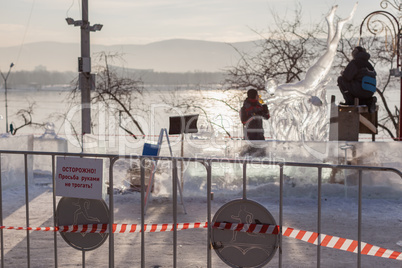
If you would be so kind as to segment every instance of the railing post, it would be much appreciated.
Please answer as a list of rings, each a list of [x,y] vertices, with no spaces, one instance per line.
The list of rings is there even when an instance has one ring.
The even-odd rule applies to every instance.
[[[172,183],[173,183],[172,187],[173,191],[173,225],[174,223],[173,230],[173,267],[177,267],[177,187],[178,179],[177,164],[177,160],[173,158],[173,164],[172,175],[173,179]],[[180,161],[183,163],[183,160]]]
[[[322,190],[322,169],[320,166],[318,169],[318,198],[317,203],[318,201],[317,210],[318,208],[317,215],[317,231],[318,235],[317,240],[317,268],[320,268],[321,252],[321,212],[322,206],[321,208]]]
[[[25,180],[25,190],[26,210],[26,226],[28,227],[30,226],[29,215],[30,215],[29,210],[29,190],[28,171],[27,155],[25,152],[24,156],[24,160]],[[30,266],[30,231],[28,230],[26,231],[27,239],[27,267],[29,268]]]
[[[82,250],[82,268],[85,268],[86,263],[85,250]]]
[[[203,163],[206,168],[207,172],[207,192],[208,190],[207,196],[208,200],[207,201],[207,220],[208,224],[207,229],[207,267],[210,268],[212,267],[211,252],[212,252],[211,243],[211,235],[212,231],[211,222],[211,201],[212,181],[212,172],[211,163],[210,159],[207,163]]]
[[[2,185],[1,162],[1,157],[2,155],[0,153],[0,225],[3,226],[3,204],[2,199],[3,201],[2,192]],[[0,230],[1,248],[1,267],[4,268],[4,240],[3,229]]]
[[[113,230],[114,218],[114,191],[113,168],[114,164],[118,159],[120,157],[116,156],[118,157],[113,157],[109,158],[110,163],[109,164],[109,187],[107,193],[109,196],[109,213],[110,211],[109,220],[109,268],[115,267],[114,266],[114,234],[112,230]]]
[[[55,156],[53,153],[51,158],[52,162],[52,179],[53,197],[52,195],[53,201],[53,218],[54,226],[57,226],[57,222],[56,217],[57,213],[56,198],[55,172],[56,174],[55,165]],[[57,268],[58,266],[58,262],[57,243],[57,232],[54,232],[54,249],[55,267]]]
[[[282,267],[282,236],[283,216],[283,187],[284,181],[283,164],[280,164],[280,194],[279,207],[280,205],[279,212],[279,264],[278,262],[279,267]]]
[[[247,162],[244,162],[243,165],[243,199],[246,200],[247,198],[247,193],[246,195],[247,189]]]
[[[145,168],[144,170],[145,162],[145,158],[141,157],[140,158],[140,163],[141,183],[141,268],[145,268],[145,234],[144,230],[145,224],[145,200],[144,202],[145,194]]]
[[[359,169],[359,181],[358,200],[358,268],[361,268],[361,240],[362,216],[362,171],[363,170]]]

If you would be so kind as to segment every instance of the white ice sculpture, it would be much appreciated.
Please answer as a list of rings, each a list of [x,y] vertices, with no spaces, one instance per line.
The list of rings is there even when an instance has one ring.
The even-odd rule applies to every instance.
[[[326,17],[328,28],[327,48],[324,54],[319,58],[315,64],[310,67],[306,73],[305,79],[298,82],[278,85],[274,80],[270,79],[266,81],[265,87],[267,92],[275,98],[270,99],[271,125],[271,133],[274,139],[285,140],[312,140],[316,141],[325,140],[328,135],[328,126],[329,122],[327,112],[326,91],[325,86],[329,81],[326,77],[332,65],[344,25],[351,20],[357,7],[357,2],[348,18],[338,21],[334,26],[334,19],[337,6],[332,7],[331,11]]]

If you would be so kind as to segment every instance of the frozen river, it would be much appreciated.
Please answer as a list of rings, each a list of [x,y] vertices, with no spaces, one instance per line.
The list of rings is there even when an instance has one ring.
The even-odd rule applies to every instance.
[[[154,87],[147,87],[139,102],[146,105],[153,114],[152,117],[139,111],[137,115],[147,135],[158,135],[160,128],[168,128],[168,116],[183,113],[200,113],[199,130],[204,131],[211,131],[211,127],[206,122],[206,117],[215,124],[214,129],[215,135],[227,136],[221,125],[234,137],[242,137],[241,126],[237,110],[240,108],[245,97],[245,92],[237,91],[226,91],[211,89],[211,87],[180,86],[171,88],[164,86]],[[76,110],[70,119],[76,123],[80,121],[79,104],[71,105],[70,92],[67,87],[51,87],[44,89],[36,90],[8,89],[8,106],[9,122],[17,126],[22,124],[21,117],[16,114],[22,109],[26,109],[33,103],[33,122],[38,123],[51,122],[55,124],[56,133],[62,137],[66,137],[66,122],[63,117],[74,109]],[[399,107],[400,90],[388,90],[387,95],[389,106],[393,110],[395,106]],[[0,131],[5,132],[5,115],[4,94],[0,94]],[[337,103],[343,100],[339,91],[335,86],[328,86],[327,91],[327,102],[330,102],[331,95],[335,95]],[[36,129],[25,127],[18,131],[18,133],[39,135],[43,134],[43,129]],[[385,132],[381,132],[377,135],[377,139],[389,139]],[[105,107],[93,106],[92,114],[98,113]],[[99,129],[98,135],[107,135],[111,130]],[[384,110],[380,104],[379,120],[385,116]],[[269,131],[269,127],[265,126],[266,130],[265,136],[268,140],[272,135]],[[269,97],[263,94],[269,108],[272,104]],[[184,108],[186,100],[191,103],[190,108]],[[101,127],[108,122],[94,122]],[[108,136],[114,136],[119,133],[115,131]],[[230,104],[234,109],[224,104],[223,102]]]

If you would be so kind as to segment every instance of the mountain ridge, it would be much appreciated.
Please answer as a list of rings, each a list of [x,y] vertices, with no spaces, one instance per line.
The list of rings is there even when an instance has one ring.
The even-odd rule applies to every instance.
[[[251,51],[256,49],[255,41],[230,43],[200,40],[184,39],[170,39],[146,44],[99,45],[95,44],[91,45],[92,64],[95,65],[95,54],[101,52],[121,53],[124,60],[122,64],[124,67],[136,69],[151,69],[157,72],[191,72],[195,71],[208,72],[220,72],[227,68],[236,64],[240,57],[236,49],[240,51]],[[74,43],[50,42],[42,41],[44,42],[29,43],[22,46],[4,47],[0,47],[0,55],[4,67],[4,62],[14,62],[16,66],[12,69],[25,70],[33,70],[39,66],[44,67],[48,70],[53,71],[77,71],[78,59],[80,55],[80,43]]]

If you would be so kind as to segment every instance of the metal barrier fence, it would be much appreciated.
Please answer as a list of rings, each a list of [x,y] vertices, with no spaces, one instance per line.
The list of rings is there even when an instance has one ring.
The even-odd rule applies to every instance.
[[[141,163],[140,169],[141,175],[141,185],[145,185],[145,159],[171,161],[172,165],[171,172],[172,170],[173,228],[173,260],[172,267],[177,267],[177,231],[178,197],[177,193],[178,175],[178,169],[177,165],[179,161],[194,162],[198,162],[205,166],[207,174],[207,219],[208,223],[207,234],[208,237],[206,246],[207,254],[207,267],[212,267],[211,254],[211,216],[212,182],[212,166],[213,162],[239,164],[243,165],[243,199],[247,199],[247,166],[252,164],[261,165],[275,165],[279,167],[279,183],[280,187],[279,200],[279,225],[282,229],[283,216],[284,167],[300,167],[317,168],[318,193],[317,198],[317,233],[321,234],[321,228],[322,171],[324,169],[333,169],[358,170],[358,244],[357,267],[361,267],[361,253],[362,211],[362,193],[363,171],[369,171],[392,172],[398,175],[402,178],[402,172],[394,168],[367,166],[337,165],[309,163],[285,162],[279,162],[275,163],[258,159],[249,158],[233,159],[219,159],[176,157],[160,157],[129,155],[97,154],[73,153],[40,152],[30,151],[10,151],[0,150],[0,156],[5,155],[24,155],[26,223],[26,227],[30,226],[28,166],[28,156],[35,155],[50,156],[52,160],[53,202],[53,216],[54,226],[57,226],[56,219],[56,208],[55,179],[56,167],[55,156],[74,157],[78,157],[101,158],[109,160],[109,184],[108,188],[110,217],[109,218],[109,226],[112,226],[114,222],[114,180],[113,167],[117,160],[122,159],[138,159]],[[115,267],[115,258],[114,248],[115,244],[114,233],[110,231],[109,236],[109,267]],[[145,196],[145,187],[141,187],[141,230],[144,230],[145,222],[145,206],[144,202]],[[3,226],[3,193],[1,171],[0,174],[0,225]],[[141,267],[145,267],[145,232],[141,232]],[[58,257],[57,232],[54,232],[54,266],[58,268]],[[30,253],[31,249],[30,240],[30,231],[26,230],[27,254],[27,266],[30,267]],[[0,229],[1,249],[1,267],[5,267],[4,258],[4,242],[3,229]],[[317,267],[321,266],[321,257],[320,234],[317,243]],[[282,252],[278,251],[278,266],[282,268]],[[282,248],[282,233],[280,230],[279,235],[279,248]],[[82,266],[85,267],[85,251],[82,251]],[[0,157],[0,171],[2,163]]]

